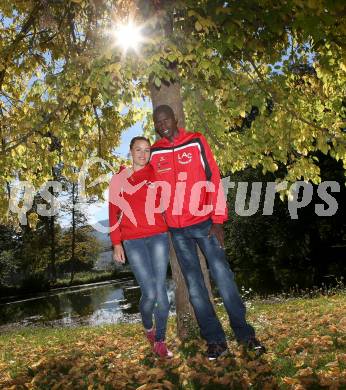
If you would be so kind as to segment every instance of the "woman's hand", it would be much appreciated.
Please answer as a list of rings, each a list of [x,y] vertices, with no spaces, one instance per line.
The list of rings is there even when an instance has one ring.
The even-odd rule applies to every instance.
[[[224,234],[223,225],[221,224],[212,223],[208,236],[209,238],[211,235],[215,235],[219,243],[220,247],[220,248],[225,249],[224,242]]]
[[[125,255],[124,250],[122,244],[117,244],[113,246],[113,260],[118,263],[123,264],[125,263]]]

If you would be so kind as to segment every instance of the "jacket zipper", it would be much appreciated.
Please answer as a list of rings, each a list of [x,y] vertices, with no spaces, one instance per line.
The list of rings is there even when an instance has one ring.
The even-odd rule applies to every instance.
[[[173,156],[174,176],[175,180],[174,197],[176,196],[176,192],[177,176],[175,160],[175,149],[174,140],[173,143],[173,148],[172,152]],[[178,225],[179,229],[181,226],[179,213],[177,216],[178,221]],[[173,201],[173,205],[171,206],[174,206],[174,198]],[[177,195],[178,197],[178,194]]]

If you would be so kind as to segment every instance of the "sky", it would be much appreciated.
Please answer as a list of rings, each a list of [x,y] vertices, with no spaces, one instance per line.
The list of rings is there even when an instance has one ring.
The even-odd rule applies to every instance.
[[[103,202],[100,201],[92,204],[85,208],[83,208],[87,217],[87,224],[93,225],[97,222],[101,221],[108,220],[108,191],[104,191],[105,201]],[[124,131],[121,137],[120,146],[114,150],[119,155],[126,158],[129,152],[129,144],[131,139],[136,136],[143,134],[142,126],[142,122],[135,123],[136,124]],[[71,223],[71,217],[69,215],[59,218],[60,225],[65,228],[69,227]]]
[[[88,224],[92,225],[96,222],[106,220],[108,220],[108,190],[105,194],[106,202],[99,202],[92,204],[86,209],[87,219]],[[142,126],[142,122],[139,122],[122,133],[120,145],[115,151],[118,154],[124,157],[127,157],[129,150],[129,144],[131,139],[136,136],[143,134]],[[61,225],[64,227],[68,227],[70,223],[69,219],[62,218]]]
[[[92,225],[96,222],[106,220],[108,220],[108,191],[106,191],[104,195],[107,200],[103,202],[99,202],[92,204],[85,209],[85,211],[87,218],[87,223]],[[128,156],[130,140],[134,137],[143,133],[142,126],[142,122],[139,122],[134,125],[122,133],[120,145],[115,151],[117,154],[126,158]],[[69,227],[71,222],[70,220],[70,216],[63,216],[58,219],[62,227]],[[143,100],[138,103],[133,103],[136,104],[140,107],[146,106],[151,107],[151,102]],[[11,18],[4,17],[3,22],[5,27],[8,27],[12,22]],[[34,82],[38,79],[35,75],[29,80],[28,87],[30,88]],[[43,55],[50,58],[49,52]],[[58,63],[58,67],[63,64]],[[0,18],[2,15],[0,12]]]

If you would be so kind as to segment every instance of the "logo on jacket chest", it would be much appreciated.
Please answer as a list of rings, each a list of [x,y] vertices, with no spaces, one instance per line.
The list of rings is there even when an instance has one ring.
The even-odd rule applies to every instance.
[[[162,172],[170,170],[172,168],[169,166],[169,162],[165,157],[161,156],[160,155],[159,161],[157,163],[157,170],[158,172]]]
[[[178,153],[178,162],[181,164],[187,164],[191,162],[192,160],[192,153],[188,152],[181,152],[183,153]]]

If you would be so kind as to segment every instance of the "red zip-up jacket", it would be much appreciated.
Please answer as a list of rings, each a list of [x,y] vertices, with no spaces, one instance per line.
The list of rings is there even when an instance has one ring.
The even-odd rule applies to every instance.
[[[132,173],[124,167],[120,168],[119,173],[112,177],[109,188],[109,211],[110,237],[113,244],[118,244],[124,240],[148,237],[156,234],[166,232],[168,229],[163,216],[161,213],[154,213],[151,221],[147,219],[146,210],[147,193],[155,181],[155,173],[152,166],[149,164],[141,169]],[[154,201],[155,205],[159,204],[160,193],[158,190]]]
[[[165,212],[165,220],[169,227],[184,227],[196,224],[211,218],[213,223],[222,223],[228,218],[228,214],[225,197],[218,167],[216,163],[209,145],[204,136],[200,133],[187,132],[182,128],[178,128],[179,133],[172,143],[166,137],[159,140],[151,147],[151,163],[155,171],[157,180],[165,181],[169,183],[171,187],[171,191],[168,206]]]

